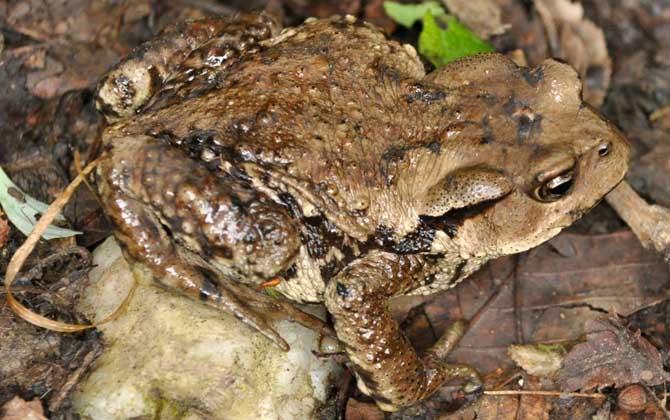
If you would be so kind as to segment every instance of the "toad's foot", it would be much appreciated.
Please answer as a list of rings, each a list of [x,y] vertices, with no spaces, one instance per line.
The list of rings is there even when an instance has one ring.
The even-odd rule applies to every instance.
[[[318,333],[336,338],[335,332],[322,320],[295,307],[293,303],[287,301],[280,297],[271,297],[263,293],[258,292],[246,286],[233,282],[228,286],[235,294],[239,299],[256,312],[263,315],[266,319],[274,321],[289,321],[297,323]]]
[[[423,285],[426,278],[434,268],[420,255],[396,255],[374,250],[364,258],[355,261],[344,269],[329,283],[325,297],[326,304],[335,321],[335,328],[339,338],[344,344],[356,374],[359,389],[374,398],[379,407],[387,411],[394,411],[422,400],[429,396],[448,380],[463,379],[467,382],[466,391],[474,391],[482,385],[477,372],[466,366],[445,364],[444,359],[463,333],[463,326],[458,324],[438,341],[423,357],[419,357],[390,314],[388,308],[388,298]]]

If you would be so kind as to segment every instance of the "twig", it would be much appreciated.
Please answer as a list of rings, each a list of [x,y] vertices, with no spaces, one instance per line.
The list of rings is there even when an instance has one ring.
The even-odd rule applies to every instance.
[[[555,397],[564,398],[568,397],[601,399],[606,398],[606,395],[597,393],[562,392],[560,391],[545,391],[523,390],[493,390],[489,391],[484,391],[484,395],[503,396],[518,396],[522,395],[541,396]]]
[[[651,388],[645,385],[644,386],[644,387],[648,395],[649,395],[653,398],[657,405],[659,409],[663,412],[666,419],[670,419],[670,414],[666,408],[665,406],[666,402],[666,395],[667,397],[665,390],[664,391],[664,396],[662,400],[658,398]],[[664,383],[664,387],[665,389],[665,385]]]
[[[606,200],[633,231],[645,248],[653,248],[664,256],[666,261],[670,262],[670,210],[664,207],[656,205],[650,205],[635,192],[629,184],[623,181],[612,191],[606,196]]]
[[[109,321],[115,318],[127,304],[135,291],[136,283],[118,308],[111,314],[100,321],[92,324],[70,324],[53,320],[35,313],[16,300],[11,291],[12,284],[27,258],[30,254],[39,240],[42,234],[68,201],[78,186],[93,170],[102,158],[99,158],[86,166],[54,201],[49,206],[40,219],[35,225],[33,230],[22,245],[16,251],[10,260],[5,274],[6,300],[9,307],[19,316],[28,322],[37,326],[60,332],[78,332]]]
[[[101,346],[96,343],[94,347],[85,355],[79,367],[69,375],[67,379],[55,396],[50,399],[48,407],[51,412],[54,412],[59,410],[72,389],[78,384],[82,376],[93,362],[101,353]]]

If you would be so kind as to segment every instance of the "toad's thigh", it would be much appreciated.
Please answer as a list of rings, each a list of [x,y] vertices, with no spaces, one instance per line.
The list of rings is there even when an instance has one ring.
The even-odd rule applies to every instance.
[[[256,282],[272,277],[292,264],[299,250],[300,242],[298,229],[285,207],[255,189],[244,179],[209,169],[202,163],[190,158],[182,151],[149,136],[121,137],[110,139],[112,146],[109,158],[99,167],[101,199],[109,214],[116,214],[116,196],[119,192],[143,203],[146,210],[152,212],[160,221],[161,226],[176,243],[201,257],[208,264],[247,281]],[[131,235],[136,231],[136,241],[144,240],[141,227],[133,228],[135,221],[130,214],[112,219],[117,226],[124,225],[124,231]]]

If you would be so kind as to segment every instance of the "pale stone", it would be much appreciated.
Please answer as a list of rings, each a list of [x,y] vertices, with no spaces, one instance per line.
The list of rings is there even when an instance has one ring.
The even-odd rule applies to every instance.
[[[339,365],[331,360],[314,356],[312,350],[318,350],[318,334],[290,322],[280,322],[275,328],[291,346],[290,352],[282,352],[268,340],[233,317],[194,301],[141,282],[125,311],[117,319],[99,327],[107,345],[103,354],[96,362],[90,375],[80,384],[74,397],[75,410],[85,418],[100,420],[140,417],[167,419],[261,419],[312,419],[315,410],[324,403],[330,387],[342,371]],[[96,250],[93,261],[97,266],[90,274],[91,283],[79,309],[95,319],[100,319],[114,310],[127,294],[133,282],[132,275],[114,240],[109,239]]]

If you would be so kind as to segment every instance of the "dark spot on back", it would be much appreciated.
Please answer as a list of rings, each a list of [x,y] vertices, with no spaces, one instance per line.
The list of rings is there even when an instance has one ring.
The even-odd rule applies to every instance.
[[[331,223],[321,216],[307,217],[303,218],[303,228],[301,232],[302,241],[305,246],[310,257],[315,258],[321,258],[327,255],[331,247],[335,245],[338,237],[341,241],[341,236],[337,234],[337,229]]]
[[[447,95],[444,91],[417,83],[410,86],[410,93],[406,94],[404,97],[408,105],[417,101],[424,103],[429,104],[445,99]]]
[[[531,138],[535,134],[539,134],[541,130],[542,115],[536,115],[532,118],[526,114],[522,114],[518,116],[517,131],[517,135],[516,139],[517,143],[522,143],[526,141]]]
[[[405,153],[410,149],[406,146],[402,145],[391,145],[381,154],[381,159],[385,161],[394,161],[403,160]]]
[[[440,216],[426,216],[424,215],[420,216],[420,220],[424,225],[433,229],[434,231],[439,230],[445,232],[450,238],[454,238],[457,232],[458,228],[458,224],[451,218],[447,216],[450,212],[446,215]]]
[[[490,93],[479,93],[478,95],[477,93],[477,98],[482,99],[487,106],[491,107],[495,105],[498,101],[498,99],[497,95]]]
[[[289,280],[296,277],[297,275],[297,267],[295,263],[294,263],[287,269],[285,271],[282,276],[285,280]]]
[[[151,130],[146,133],[149,136],[153,137],[166,144],[173,145],[177,142],[177,137],[172,131],[168,130],[162,130],[158,132],[152,131]]]
[[[209,170],[213,170],[218,167],[222,158],[226,160],[233,161],[235,156],[233,150],[222,143],[219,137],[219,133],[214,130],[193,130],[186,136],[182,138],[178,138],[170,131],[165,130],[158,133],[151,135],[187,153],[189,157],[202,162],[203,151],[207,151],[210,156],[210,160],[204,162]]]
[[[517,98],[513,96],[503,104],[503,110],[505,114],[511,117],[519,110],[528,107],[526,103],[517,99]]]
[[[231,207],[235,208],[239,213],[243,215],[247,214],[246,203],[242,200],[238,194],[233,191],[230,191],[228,195],[229,199],[230,199]]]
[[[381,249],[399,254],[410,254],[430,251],[434,237],[435,229],[422,223],[415,230],[409,233],[397,242],[395,238],[395,231],[391,228],[383,225],[376,227],[375,235],[360,247],[365,251],[372,249]]]
[[[435,235],[435,229],[425,224],[421,223],[417,228],[417,229],[409,233],[393,246],[393,251],[398,254],[411,254],[430,251]]]
[[[336,260],[333,260],[326,263],[320,267],[320,273],[323,281],[328,282],[332,278],[339,272],[340,266]]]
[[[288,209],[291,216],[295,218],[302,218],[302,212],[300,207],[297,201],[294,196],[288,193],[279,193],[278,197],[285,205]]]
[[[490,115],[485,115],[482,119],[481,125],[483,133],[480,139],[480,144],[488,144],[494,142],[494,135],[489,123]]]
[[[521,73],[523,77],[530,86],[536,87],[539,82],[544,79],[544,72],[542,68],[538,68],[532,69],[525,67],[521,69]]]
[[[243,169],[239,168],[236,166],[231,166],[229,172],[232,177],[245,182],[251,184],[252,180],[250,176]]]
[[[393,229],[389,227],[384,225],[379,225],[376,229],[374,237],[374,242],[378,244],[379,246],[384,247],[390,246],[394,244],[394,235],[395,233]]]
[[[458,280],[462,275],[463,269],[465,266],[467,261],[465,260],[461,260],[456,267],[452,276],[452,280]]]

